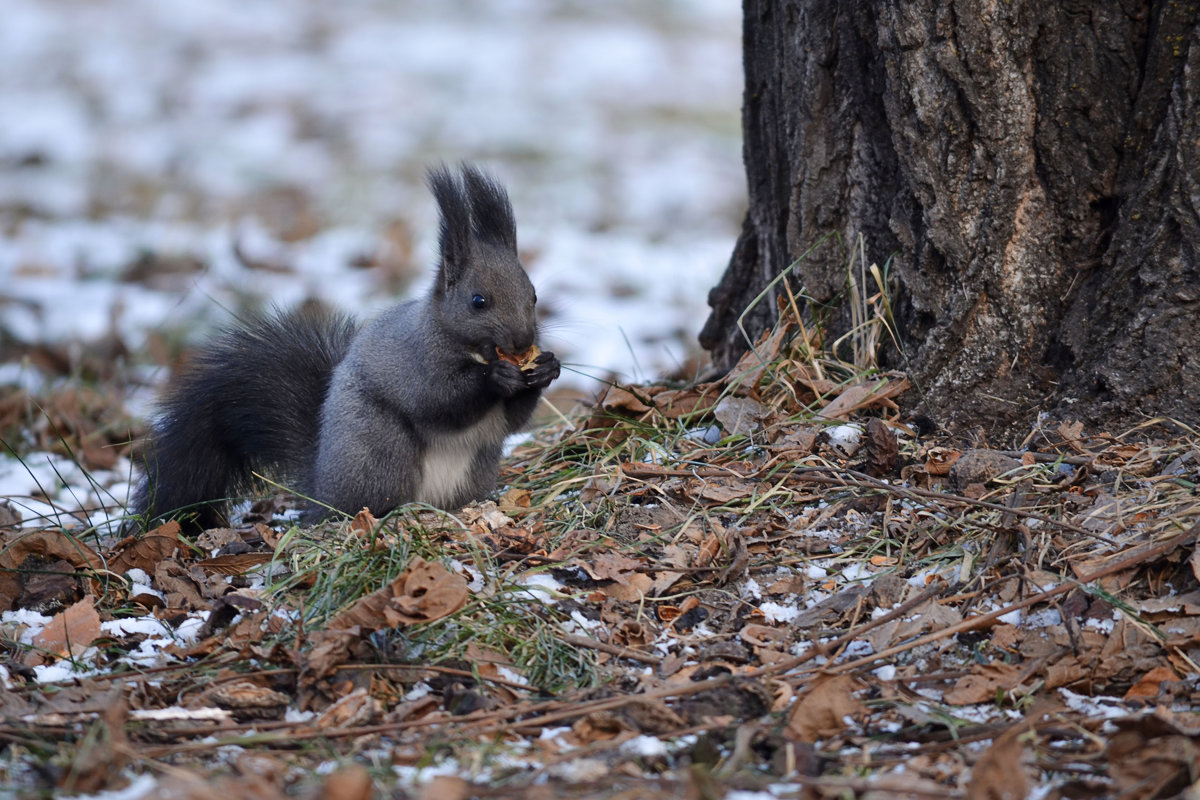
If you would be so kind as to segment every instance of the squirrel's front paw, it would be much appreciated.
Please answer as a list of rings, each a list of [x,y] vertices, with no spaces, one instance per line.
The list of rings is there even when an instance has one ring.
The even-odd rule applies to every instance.
[[[522,372],[518,366],[508,361],[500,360],[492,362],[488,376],[488,381],[499,395],[503,397],[511,397],[528,388],[527,380],[529,373]]]
[[[543,389],[559,376],[561,369],[561,364],[552,352],[541,352],[535,360],[533,369],[523,373],[527,388]]]

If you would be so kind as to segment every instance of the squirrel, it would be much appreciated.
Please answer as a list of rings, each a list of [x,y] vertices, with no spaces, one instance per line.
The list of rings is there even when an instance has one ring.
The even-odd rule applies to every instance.
[[[477,168],[464,163],[458,176],[443,166],[428,171],[428,184],[440,210],[439,259],[434,285],[425,297],[394,306],[360,329],[348,315],[309,309],[252,318],[203,346],[168,387],[143,450],[144,477],[135,492],[133,509],[144,525],[174,514],[191,514],[202,529],[225,525],[224,501],[248,487],[255,472],[267,472],[292,482],[298,493],[315,501],[304,510],[304,522],[320,521],[333,510],[353,514],[365,507],[381,517],[403,503],[416,502],[452,510],[487,495],[495,487],[504,438],[526,426],[543,390],[558,377],[561,365],[553,353],[537,350],[536,292],[518,257],[514,214],[505,188]]]

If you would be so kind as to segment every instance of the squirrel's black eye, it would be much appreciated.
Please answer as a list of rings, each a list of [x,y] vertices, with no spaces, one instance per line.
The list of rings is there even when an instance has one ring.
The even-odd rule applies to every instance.
[[[481,310],[487,308],[489,304],[487,297],[477,293],[471,299],[471,303],[474,308]]]

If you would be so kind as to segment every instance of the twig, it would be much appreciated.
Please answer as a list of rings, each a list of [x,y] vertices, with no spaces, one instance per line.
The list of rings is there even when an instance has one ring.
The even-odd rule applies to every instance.
[[[1076,579],[1065,578],[1065,582],[1051,589],[1041,591],[1022,600],[983,615],[966,619],[956,624],[880,651],[871,655],[831,667],[829,671],[838,673],[850,671],[877,661],[920,646],[984,626],[1008,614],[1046,600],[1110,575],[1136,566],[1144,562],[1171,552],[1189,540],[1194,540],[1200,532],[1200,522],[1191,529],[1159,543],[1135,548],[1131,554],[1101,569]]]
[[[562,636],[563,641],[574,646],[588,648],[619,657],[655,665],[660,664],[663,660],[661,656],[646,653],[627,647],[605,643],[589,637],[572,634]]]
[[[785,478],[793,478],[798,481],[838,487],[874,489],[904,497],[928,499],[988,509],[1035,520],[1083,535],[1116,546],[1118,543],[1071,523],[1026,510],[946,492],[938,492],[888,483],[856,471],[829,467],[806,467],[798,466],[792,468]],[[698,468],[694,470],[661,468],[625,463],[620,465],[622,473],[633,478],[670,477],[734,477],[746,479],[760,479],[766,476],[759,470],[744,474],[728,470]]]

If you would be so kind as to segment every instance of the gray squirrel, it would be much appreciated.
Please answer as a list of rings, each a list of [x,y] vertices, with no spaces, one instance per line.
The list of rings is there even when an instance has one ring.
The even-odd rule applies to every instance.
[[[360,329],[345,315],[309,309],[253,318],[202,347],[167,390],[143,452],[144,477],[135,494],[133,509],[145,525],[174,514],[190,515],[202,529],[224,524],[224,500],[250,486],[254,472],[270,474],[319,504],[305,510],[306,521],[320,520],[332,509],[352,514],[367,506],[378,517],[409,501],[453,509],[486,495],[495,486],[504,439],[527,424],[543,390],[559,375],[561,365],[553,353],[537,351],[536,293],[518,258],[514,214],[505,189],[477,168],[463,164],[460,177],[442,166],[429,171],[428,183],[440,210],[439,261],[434,285],[426,297],[394,306]]]

